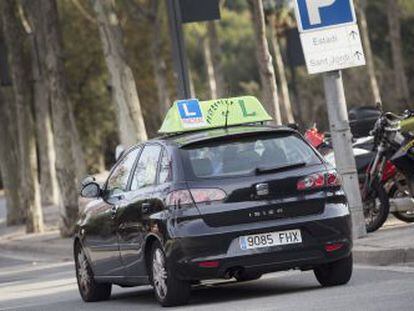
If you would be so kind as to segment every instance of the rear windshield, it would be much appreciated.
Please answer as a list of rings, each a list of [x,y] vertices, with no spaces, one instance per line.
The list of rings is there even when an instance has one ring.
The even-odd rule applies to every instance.
[[[298,164],[307,165],[320,164],[321,161],[312,148],[311,148],[300,138],[293,134],[272,135],[249,137],[208,143],[201,145],[185,147],[182,150],[184,158],[190,164],[185,166],[195,177],[204,178],[210,178],[231,176],[253,174],[259,169],[265,168],[266,169],[287,167]]]

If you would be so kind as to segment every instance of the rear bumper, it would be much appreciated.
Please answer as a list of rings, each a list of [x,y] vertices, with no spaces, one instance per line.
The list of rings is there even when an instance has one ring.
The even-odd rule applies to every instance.
[[[191,230],[187,227],[186,236],[175,237],[166,243],[166,253],[172,270],[176,272],[179,278],[187,280],[197,280],[217,278],[224,278],[232,271],[241,269],[247,271],[265,273],[297,268],[306,270],[318,265],[338,260],[350,255],[352,248],[351,221],[347,206],[341,204],[331,204],[327,206],[323,214],[275,221],[254,223],[228,227],[215,228],[207,227],[202,221],[197,224],[189,223],[185,226],[197,227],[203,234],[191,236]],[[244,235],[251,234],[290,230],[293,229],[300,229],[303,243],[290,245],[248,250],[241,250],[239,243],[239,237]],[[326,252],[325,245],[333,243],[341,243],[342,247],[336,251]],[[215,263],[207,267],[199,267],[202,262]],[[181,226],[180,231],[185,228]],[[208,229],[206,233],[204,229]]]

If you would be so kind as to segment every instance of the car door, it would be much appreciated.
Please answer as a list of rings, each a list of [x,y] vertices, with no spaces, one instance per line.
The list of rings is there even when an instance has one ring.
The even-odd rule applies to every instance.
[[[117,232],[118,224],[118,218],[117,209],[121,206],[126,204],[127,200],[127,188],[132,169],[139,153],[140,148],[133,148],[124,155],[118,162],[111,172],[105,185],[105,196],[97,202],[90,214],[89,226],[85,228],[85,243],[88,248],[95,275],[104,277],[109,276],[123,276],[123,269],[119,251]]]
[[[123,206],[119,213],[119,223],[118,234],[119,244],[122,261],[125,267],[125,275],[128,277],[145,277],[146,271],[143,246],[146,233],[148,229],[143,222],[143,218],[150,214],[152,209],[151,200],[152,195],[156,181],[157,169],[161,151],[161,146],[157,144],[147,144],[144,148],[136,165],[132,176],[129,195],[129,201],[128,205]]]

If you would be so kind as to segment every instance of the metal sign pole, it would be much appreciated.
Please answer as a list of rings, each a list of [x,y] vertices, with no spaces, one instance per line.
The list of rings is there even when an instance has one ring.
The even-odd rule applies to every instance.
[[[169,19],[170,30],[172,42],[173,58],[174,68],[175,74],[177,81],[177,95],[178,99],[187,99],[191,97],[189,74],[188,69],[187,62],[187,58],[185,50],[184,38],[182,28],[182,21],[179,0],[166,0]]]
[[[353,235],[355,239],[366,235],[366,231],[361,196],[359,187],[358,178],[352,146],[352,136],[349,124],[346,101],[341,71],[324,72],[324,86],[327,104],[330,127],[332,137],[336,166],[338,171],[342,177],[344,190],[347,196],[352,217],[353,227]]]

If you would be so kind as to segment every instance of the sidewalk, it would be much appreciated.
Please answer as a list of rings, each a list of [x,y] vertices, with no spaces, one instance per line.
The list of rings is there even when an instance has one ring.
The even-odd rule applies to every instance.
[[[405,224],[390,217],[384,227],[378,231],[370,234],[366,237],[355,241],[354,246],[354,257],[355,263],[373,265],[399,265],[414,264],[414,224]],[[24,235],[24,228],[10,228],[8,233],[0,229],[0,249],[27,253],[35,255],[52,256],[61,260],[72,260],[72,239],[61,239],[58,230],[52,230],[42,234],[34,234]]]
[[[354,244],[354,259],[356,263],[385,266],[383,265],[414,265],[414,224],[407,224],[394,220],[399,223],[394,225],[389,225],[389,220],[385,227],[374,233],[369,234],[367,237],[357,240]]]

